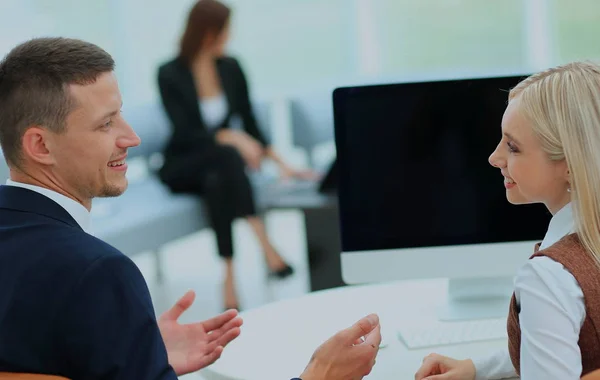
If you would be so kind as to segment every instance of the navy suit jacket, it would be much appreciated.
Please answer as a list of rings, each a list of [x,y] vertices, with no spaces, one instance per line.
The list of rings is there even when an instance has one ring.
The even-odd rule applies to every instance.
[[[136,265],[118,250],[83,231],[66,210],[49,198],[31,190],[8,186],[0,186],[0,371],[27,372],[59,375],[74,379],[178,379],[168,361],[166,350],[157,323],[149,292],[143,277]]]

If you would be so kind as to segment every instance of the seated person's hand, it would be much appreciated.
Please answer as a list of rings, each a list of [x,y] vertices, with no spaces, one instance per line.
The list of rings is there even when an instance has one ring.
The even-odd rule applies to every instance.
[[[264,150],[261,144],[255,139],[243,131],[236,130],[222,129],[216,135],[217,142],[224,145],[230,145],[236,148],[250,169],[259,170],[264,154]]]
[[[352,326],[339,332],[321,345],[314,353],[309,364],[300,378],[304,380],[336,380],[361,379],[369,374],[373,368],[381,340],[379,318],[375,315],[371,315],[362,319]]]
[[[311,170],[298,170],[291,167],[283,163],[280,167],[280,179],[285,181],[290,179],[311,180],[317,180],[320,176],[315,172]]]
[[[422,365],[416,373],[415,376],[415,380],[474,380],[476,375],[476,370],[474,364],[470,359],[464,360],[457,360],[437,354],[430,354],[424,358]]]
[[[167,351],[169,363],[179,376],[197,371],[210,365],[220,358],[224,348],[232,341],[239,336],[242,321],[235,310],[231,310],[205,321],[186,324],[180,324],[178,320],[182,313],[192,305],[195,295],[193,291],[189,291],[169,310],[160,316],[158,324]]]
[[[245,135],[242,141],[238,147],[240,153],[249,167],[254,170],[259,170],[261,165],[264,154],[262,145],[257,141],[249,135]]]

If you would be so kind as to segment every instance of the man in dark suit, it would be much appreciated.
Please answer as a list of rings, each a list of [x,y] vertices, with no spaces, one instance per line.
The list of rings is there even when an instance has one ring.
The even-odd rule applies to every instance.
[[[194,294],[190,292],[182,297],[174,307],[157,320],[145,281],[132,261],[116,249],[87,233],[92,197],[120,196],[126,189],[127,149],[140,144],[140,139],[120,115],[121,97],[113,70],[114,60],[99,47],[79,40],[49,38],[31,40],[13,49],[0,64],[0,143],[10,171],[10,180],[0,190],[0,371],[54,374],[76,379],[170,379],[203,368],[218,359],[224,347],[239,335],[242,322],[234,309],[207,321],[186,325],[178,324],[177,319],[193,302]],[[381,338],[377,315],[371,315],[337,334],[316,350],[302,377],[307,380],[360,378],[371,371]]]

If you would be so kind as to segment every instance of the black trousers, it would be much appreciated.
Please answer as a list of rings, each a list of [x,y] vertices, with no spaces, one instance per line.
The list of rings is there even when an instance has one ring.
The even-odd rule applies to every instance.
[[[235,218],[257,215],[251,184],[245,170],[246,166],[243,159],[235,148],[227,146],[217,146],[210,151],[191,155],[177,160],[180,165],[184,165],[183,170],[178,170],[162,179],[174,192],[193,193],[202,197],[206,206],[211,225],[216,235],[219,255],[224,258],[233,258],[233,245],[232,224]]]

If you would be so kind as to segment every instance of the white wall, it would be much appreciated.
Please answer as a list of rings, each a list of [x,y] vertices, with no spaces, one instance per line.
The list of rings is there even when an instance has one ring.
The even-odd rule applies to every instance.
[[[588,34],[600,32],[600,0],[505,0],[493,3],[475,0],[228,0],[234,11],[233,34],[230,49],[243,62],[255,93],[264,96],[277,96],[317,87],[376,80],[381,77],[400,79],[409,76],[433,76],[445,72],[476,72],[535,69],[574,58],[600,58],[600,48]],[[30,37],[44,35],[62,35],[83,38],[99,44],[116,57],[122,88],[128,101],[143,102],[156,98],[155,74],[157,65],[174,54],[187,12],[194,0],[0,0],[0,54],[6,53],[12,46]],[[576,51],[564,51],[567,45],[576,45]],[[565,30],[569,26],[577,28],[578,34]]]
[[[412,78],[510,72],[528,72],[572,59],[600,57],[600,0],[505,0],[492,2],[472,0],[227,0],[234,10],[233,32],[230,50],[240,59],[246,70],[253,94],[261,98],[279,98],[316,88],[326,90],[340,85]],[[195,0],[0,0],[0,55],[18,43],[33,36],[60,35],[82,38],[100,45],[112,54],[117,62],[117,71],[126,104],[130,105],[158,99],[155,79],[157,66],[174,55],[187,11]]]

